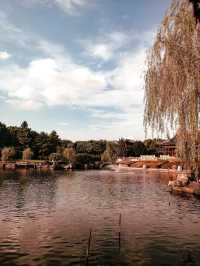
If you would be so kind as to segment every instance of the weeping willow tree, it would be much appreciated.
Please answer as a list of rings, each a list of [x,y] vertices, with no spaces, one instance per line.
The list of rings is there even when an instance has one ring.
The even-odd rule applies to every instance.
[[[171,5],[165,16],[163,21],[158,31],[154,44],[147,57],[147,71],[145,77],[145,105],[144,122],[146,130],[150,127],[155,131],[164,133],[170,128],[176,131],[177,145],[177,155],[183,160],[189,163],[200,161],[200,149],[198,145],[198,137],[200,122],[200,44],[200,32],[197,28],[196,21],[193,11],[193,6],[189,0],[173,0]]]

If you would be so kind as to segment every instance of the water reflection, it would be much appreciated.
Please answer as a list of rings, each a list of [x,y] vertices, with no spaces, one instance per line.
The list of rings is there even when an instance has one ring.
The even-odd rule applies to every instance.
[[[199,251],[200,247],[200,225],[199,221],[200,215],[200,200],[193,197],[181,197],[169,194],[167,190],[167,178],[157,173],[147,173],[140,171],[133,173],[125,173],[103,172],[94,171],[69,173],[55,172],[24,171],[17,172],[4,172],[0,173],[1,182],[0,187],[0,265],[85,265],[85,257],[89,232],[92,227],[92,241],[89,261],[89,265],[147,265],[151,266],[166,265],[200,265]],[[121,212],[122,220],[119,244],[119,216]]]

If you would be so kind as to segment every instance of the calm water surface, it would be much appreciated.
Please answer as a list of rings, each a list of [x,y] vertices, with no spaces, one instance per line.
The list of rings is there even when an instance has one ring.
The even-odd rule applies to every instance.
[[[167,187],[168,180],[157,173],[148,174],[143,171],[139,171],[132,173],[119,173],[103,171],[90,171],[86,172],[63,173],[27,172],[0,172],[0,266],[7,265],[11,266],[20,265],[46,266],[51,265],[86,265],[85,258],[87,244],[90,229],[92,229],[92,239],[89,265],[101,266],[114,266],[142,265],[146,266],[173,265],[200,265],[200,200],[193,197],[183,197],[169,194]],[[121,236],[119,239],[119,213],[122,213]]]

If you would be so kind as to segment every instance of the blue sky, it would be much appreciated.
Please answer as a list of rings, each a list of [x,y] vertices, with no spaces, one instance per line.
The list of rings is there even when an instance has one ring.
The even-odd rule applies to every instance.
[[[21,121],[26,120],[33,129],[40,131],[50,131],[54,129],[64,138],[75,140],[86,139],[117,139],[121,137],[144,139],[143,118],[144,77],[146,52],[152,44],[154,34],[162,19],[171,0],[41,0],[0,0],[0,102],[1,108],[0,121],[13,125],[20,125]]]

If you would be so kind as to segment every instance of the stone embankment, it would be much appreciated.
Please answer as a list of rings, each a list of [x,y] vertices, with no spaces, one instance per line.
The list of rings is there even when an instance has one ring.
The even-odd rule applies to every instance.
[[[196,195],[200,196],[200,184],[197,180],[195,181],[194,181],[190,179],[190,175],[186,172],[183,171],[179,173],[178,172],[176,180],[172,181],[169,181],[169,185],[171,192],[183,193],[187,193]]]

